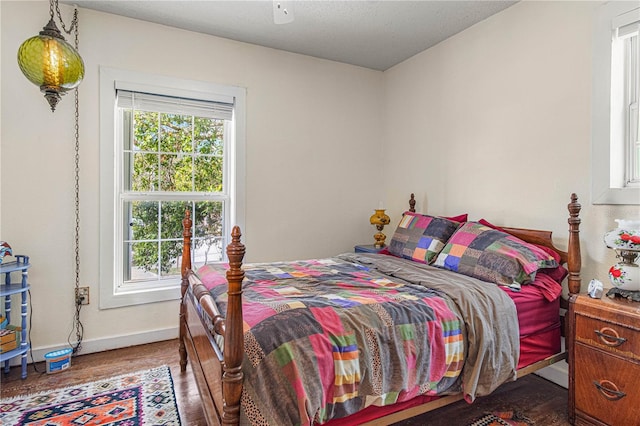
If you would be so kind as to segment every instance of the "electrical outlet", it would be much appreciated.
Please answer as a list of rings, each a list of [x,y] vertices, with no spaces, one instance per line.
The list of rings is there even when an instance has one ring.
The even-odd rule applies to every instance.
[[[76,303],[80,305],[88,305],[89,303],[89,287],[80,287],[76,289]]]

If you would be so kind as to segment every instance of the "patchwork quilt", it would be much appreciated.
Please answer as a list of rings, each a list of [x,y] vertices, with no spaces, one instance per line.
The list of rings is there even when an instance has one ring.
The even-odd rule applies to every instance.
[[[460,392],[464,386],[461,374],[468,350],[467,327],[458,303],[442,290],[380,272],[375,265],[338,257],[326,259],[243,265],[246,276],[243,286],[243,308],[245,353],[243,361],[244,380],[241,417],[241,424],[309,425],[347,416],[372,405],[383,406],[408,400],[418,395],[437,395]],[[205,265],[196,273],[210,291],[222,314],[226,315],[226,265]],[[516,328],[514,345],[518,341]]]

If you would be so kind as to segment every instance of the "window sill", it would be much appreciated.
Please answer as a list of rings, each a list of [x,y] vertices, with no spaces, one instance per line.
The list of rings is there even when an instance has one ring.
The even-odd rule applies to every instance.
[[[180,285],[175,286],[145,290],[139,290],[128,292],[121,292],[115,293],[109,289],[105,289],[106,286],[101,286],[100,303],[100,309],[107,309],[160,302],[166,301],[177,300],[181,299]]]

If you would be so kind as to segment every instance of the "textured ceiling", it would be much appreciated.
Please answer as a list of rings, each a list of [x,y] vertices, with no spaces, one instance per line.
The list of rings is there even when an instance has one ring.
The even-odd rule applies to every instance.
[[[451,1],[355,0],[333,1],[315,0],[280,2],[294,18],[293,22],[279,25],[274,23],[273,1],[230,1],[216,0],[202,1],[134,0],[80,0],[61,2],[87,8],[259,45],[379,70],[385,70],[512,5],[515,1]]]

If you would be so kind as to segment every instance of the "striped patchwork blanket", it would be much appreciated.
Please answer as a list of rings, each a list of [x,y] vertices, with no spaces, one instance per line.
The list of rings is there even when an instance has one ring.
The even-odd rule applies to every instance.
[[[431,288],[420,282],[380,272],[371,257],[336,258],[244,265],[246,278],[243,284],[243,308],[245,353],[243,362],[244,382],[242,400],[241,423],[278,425],[323,423],[329,420],[347,416],[371,405],[383,406],[408,400],[418,395],[436,395],[460,392],[465,386],[461,373],[470,348],[466,339],[468,324],[460,309],[460,302],[448,296],[442,288]],[[205,265],[196,272],[214,298],[222,314],[226,315],[226,265]],[[517,347],[507,353],[514,359],[507,375],[515,375],[518,336],[516,319],[515,335],[510,343]],[[496,336],[482,335],[483,339],[492,339]],[[483,321],[483,313],[473,320]],[[473,342],[471,352],[478,352]]]

